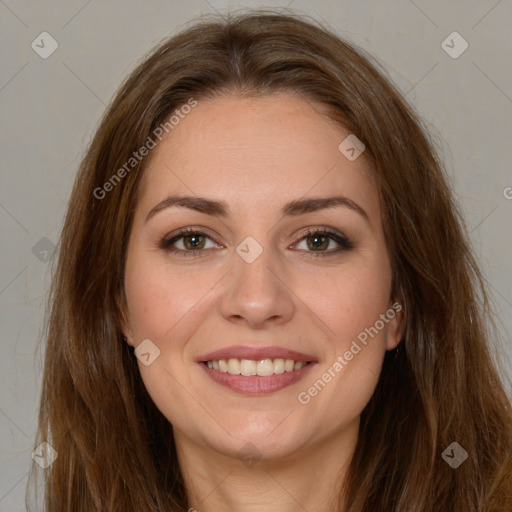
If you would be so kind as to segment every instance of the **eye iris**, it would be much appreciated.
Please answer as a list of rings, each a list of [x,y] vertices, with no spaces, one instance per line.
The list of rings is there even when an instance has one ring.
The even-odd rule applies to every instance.
[[[191,234],[193,235],[188,235],[184,236],[184,244],[187,249],[191,249],[191,250],[203,248],[205,243],[204,236],[199,234]]]
[[[307,238],[307,242],[308,248],[313,249],[326,249],[328,245],[330,239],[326,236],[321,234],[315,234],[313,235],[309,235]]]

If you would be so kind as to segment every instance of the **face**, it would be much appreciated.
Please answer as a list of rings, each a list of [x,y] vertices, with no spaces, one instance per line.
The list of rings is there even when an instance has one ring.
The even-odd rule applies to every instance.
[[[258,98],[223,97],[199,102],[154,150],[143,178],[127,251],[123,328],[128,342],[138,349],[140,374],[153,401],[172,424],[176,436],[200,447],[234,457],[246,443],[253,443],[262,457],[280,457],[299,453],[354,426],[375,388],[385,352],[399,343],[404,321],[391,294],[391,270],[382,227],[379,199],[363,154],[351,162],[337,147],[350,134],[328,119],[321,106],[292,95],[282,94]]]

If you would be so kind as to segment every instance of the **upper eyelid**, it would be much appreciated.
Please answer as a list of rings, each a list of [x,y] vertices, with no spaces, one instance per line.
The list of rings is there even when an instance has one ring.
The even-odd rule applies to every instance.
[[[168,234],[163,237],[163,241],[169,241],[174,239],[178,239],[187,235],[198,234],[205,235],[213,240],[214,236],[210,234],[210,231],[206,228],[203,227],[199,228],[190,227],[186,227],[177,230]]]

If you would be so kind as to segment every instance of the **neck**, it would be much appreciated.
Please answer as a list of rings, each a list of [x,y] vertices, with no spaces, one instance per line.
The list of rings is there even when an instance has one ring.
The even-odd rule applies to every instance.
[[[343,510],[338,507],[340,493],[357,440],[359,423],[359,418],[339,432],[333,433],[329,438],[307,445],[279,458],[267,457],[243,460],[220,453],[208,447],[201,446],[175,429],[174,435],[180,466],[189,498],[190,512],[229,512],[235,510],[239,512],[304,512],[304,510],[319,512],[337,512]]]

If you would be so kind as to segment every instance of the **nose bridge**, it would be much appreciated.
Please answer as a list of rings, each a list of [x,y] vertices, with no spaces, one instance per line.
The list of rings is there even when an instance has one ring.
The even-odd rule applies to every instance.
[[[234,259],[233,285],[239,299],[254,302],[255,305],[260,302],[260,307],[271,302],[278,291],[275,280],[277,279],[270,268],[278,266],[276,254],[272,253],[268,243],[263,242],[265,246],[261,245],[251,237],[245,240],[237,247],[237,253]]]
[[[229,275],[228,288],[223,295],[222,304],[222,313],[225,318],[239,321],[244,320],[253,327],[262,325],[269,320],[276,322],[285,322],[292,316],[294,308],[291,293],[283,283],[284,279],[279,279],[279,273],[283,271],[282,261],[277,250],[273,252],[266,240],[259,242],[252,237],[247,237],[236,247],[236,254],[233,254],[233,268]]]
[[[243,247],[242,243],[237,250],[237,257],[234,258],[234,269],[233,276],[236,281],[237,286],[245,295],[259,295],[269,297],[273,294],[275,275],[270,270],[273,259],[275,267],[275,257],[267,246],[257,255],[253,253],[254,249],[249,246],[249,250],[247,254],[251,254],[251,259],[245,259],[245,257],[240,255],[243,250],[247,250],[247,243]]]

